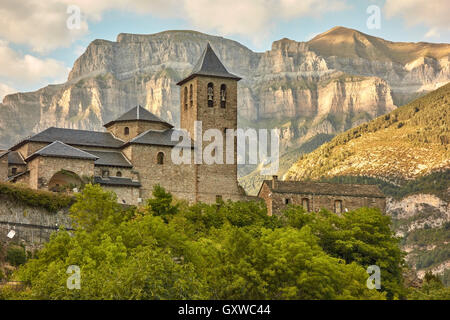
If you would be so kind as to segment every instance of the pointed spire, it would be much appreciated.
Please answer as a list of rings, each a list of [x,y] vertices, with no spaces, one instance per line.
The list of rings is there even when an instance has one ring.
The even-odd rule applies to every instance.
[[[177,83],[177,85],[181,85],[187,81],[198,75],[220,77],[229,78],[233,79],[240,80],[241,78],[233,74],[229,73],[225,67],[217,56],[209,43],[208,43],[206,47],[192,71],[191,74],[184,79]]]

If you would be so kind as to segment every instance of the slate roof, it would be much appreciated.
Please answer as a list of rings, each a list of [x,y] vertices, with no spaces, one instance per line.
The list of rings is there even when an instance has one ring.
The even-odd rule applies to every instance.
[[[110,166],[117,167],[130,168],[134,167],[131,164],[121,152],[105,151],[101,151],[83,150],[99,158],[95,161],[95,165],[102,166]]]
[[[163,123],[170,127],[174,127],[172,125],[166,122],[144,108],[139,105],[128,111],[115,120],[111,121],[104,125],[106,127],[110,126],[115,123],[119,122],[130,121],[141,121],[156,122]]]
[[[58,141],[52,143],[36,152],[25,160],[28,161],[33,159],[38,156],[51,157],[59,157],[77,159],[94,160],[94,161],[98,159],[98,157],[86,152]]]
[[[140,183],[129,178],[117,177],[113,177],[103,178],[99,176],[94,176],[94,183],[97,184],[103,185],[118,186],[123,186],[140,187],[141,185]]]
[[[203,53],[194,67],[190,75],[189,75],[184,79],[177,83],[177,85],[181,85],[195,76],[198,75],[221,77],[233,79],[240,80],[241,78],[233,74],[229,73],[225,67],[217,56],[214,51],[208,43]]]
[[[23,159],[19,152],[15,151],[10,151],[8,155],[8,164],[17,165],[26,165],[26,163]]]
[[[113,135],[107,132],[103,132],[69,129],[51,127],[35,135],[24,140],[10,149],[14,150],[28,142],[38,142],[51,143],[57,140],[69,145],[86,146],[91,146],[113,148],[119,148],[123,145],[123,141],[114,138]]]
[[[385,195],[381,191],[378,186],[374,185],[360,184],[339,184],[315,182],[293,181],[279,181],[278,179],[276,189],[272,189],[272,180],[264,180],[272,192],[279,193],[309,194],[324,195],[352,196],[385,198]]]
[[[149,130],[139,135],[124,145],[133,144],[159,145],[166,146],[174,146],[178,145],[179,141],[172,141],[171,138],[173,133],[177,131],[182,131],[175,129],[168,129],[163,131],[155,130]],[[192,143],[188,142],[184,142],[184,144],[178,146],[187,147],[192,147]]]

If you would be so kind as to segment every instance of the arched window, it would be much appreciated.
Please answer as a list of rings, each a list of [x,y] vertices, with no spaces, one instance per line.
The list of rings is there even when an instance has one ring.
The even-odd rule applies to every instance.
[[[207,87],[207,91],[208,107],[213,107],[214,105],[214,87],[213,83],[208,83]]]
[[[342,213],[342,200],[335,200],[334,205],[334,209],[335,213],[339,214]]]
[[[183,96],[184,104],[184,109],[187,110],[188,104],[187,100],[188,98],[188,90],[187,86],[185,87],[184,88],[184,98]]]
[[[289,198],[285,198],[284,201],[286,205],[290,204],[290,199]]]
[[[163,152],[159,152],[157,155],[157,164],[162,165],[164,162],[164,154]]]
[[[302,205],[305,210],[309,212],[310,211],[309,206],[309,199],[307,198],[303,198],[302,201]]]
[[[190,90],[189,95],[190,107],[193,107],[193,87],[191,83],[190,86]]]
[[[121,171],[117,171],[116,174],[117,177],[122,177],[122,175]]]
[[[125,127],[124,130],[124,135],[129,135],[129,127]]]
[[[109,170],[102,170],[102,177],[104,178],[108,178],[109,176]]]
[[[220,95],[221,107],[224,108],[226,107],[226,86],[227,85],[223,84],[222,83],[220,91]]]

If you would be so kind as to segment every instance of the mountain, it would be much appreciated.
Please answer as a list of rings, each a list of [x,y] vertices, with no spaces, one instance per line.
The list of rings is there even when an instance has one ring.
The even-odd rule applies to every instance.
[[[307,42],[300,42],[284,39],[274,42],[271,49],[265,52],[254,52],[236,41],[192,31],[168,31],[149,35],[119,34],[116,41],[94,40],[75,62],[66,83],[56,85],[50,85],[34,92],[18,93],[6,96],[0,106],[0,148],[6,148],[26,136],[51,126],[96,130],[102,130],[102,124],[111,120],[135,105],[139,104],[168,121],[177,125],[179,121],[179,89],[175,83],[190,71],[208,41],[230,71],[244,78],[239,84],[239,126],[244,127],[281,127],[282,154],[297,149],[318,135],[334,135],[393,110],[396,106],[448,81],[450,77],[448,58],[450,51],[448,44],[408,44],[412,47],[419,46],[434,48],[413,51],[408,57],[400,60],[391,55],[386,55],[380,60],[373,54],[365,54],[360,49],[362,40],[351,40],[356,43],[354,53],[341,49],[342,44],[332,42],[336,33],[343,33],[342,39],[355,39],[354,33],[370,39],[377,39],[350,29],[336,28]],[[330,48],[336,47],[336,56],[326,45],[327,40]],[[247,174],[252,168],[243,168]]]
[[[450,168],[450,83],[392,112],[340,134],[311,153],[304,156],[289,169],[284,178],[290,180],[317,179],[336,176],[363,176],[381,178],[385,180],[394,182],[411,179],[426,175],[436,171]]]

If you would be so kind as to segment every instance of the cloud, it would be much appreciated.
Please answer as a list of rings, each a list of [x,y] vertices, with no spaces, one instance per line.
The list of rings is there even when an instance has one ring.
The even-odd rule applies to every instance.
[[[194,27],[208,32],[215,31],[225,35],[242,35],[255,38],[267,35],[277,22],[308,16],[314,16],[318,17],[327,12],[347,9],[346,0],[225,0],[136,0],[132,1],[120,0],[47,0],[43,1],[27,0],[1,0],[0,5],[0,37],[14,43],[27,45],[36,52],[44,53],[59,47],[68,47],[77,39],[87,34],[89,21],[100,21],[104,12],[110,10],[116,10],[132,12],[136,14],[149,15],[165,18],[174,18],[183,19]],[[81,11],[79,28],[71,29],[67,28],[67,20],[71,18],[73,12],[67,12],[69,6],[77,6]]]
[[[429,30],[424,36],[426,38],[439,38],[440,36],[440,32],[439,34],[438,28],[433,28]]]
[[[345,0],[305,0],[301,1],[293,0],[282,0],[278,1],[270,0],[249,0],[245,1],[239,0],[218,0],[214,1],[204,0],[185,0],[184,7],[186,14],[186,20],[198,28],[205,30],[213,30],[225,35],[240,35],[252,37],[256,37],[268,34],[275,24],[281,20],[285,21],[306,16],[313,16],[318,17],[327,12],[333,11],[344,10],[347,6]]]
[[[6,77],[10,82],[31,85],[39,85],[45,80],[53,83],[58,82],[63,82],[67,77],[69,70],[63,63],[57,60],[48,58],[42,59],[29,54],[22,55],[10,48],[6,41],[0,41],[0,77]]]
[[[0,103],[6,95],[9,94],[14,93],[19,91],[5,84],[1,83],[0,84]]]
[[[448,22],[450,15],[450,4],[448,0],[435,0],[431,1],[415,0],[386,0],[384,11],[387,17],[387,18],[400,17],[403,19],[407,26],[423,25],[429,28],[429,30],[425,37],[436,37],[439,33],[439,31],[450,32],[450,26]]]
[[[87,33],[88,28],[86,20],[81,20],[79,28],[71,29],[67,28],[67,20],[69,16],[67,9],[68,5],[64,1],[54,0],[39,1],[29,0],[23,0],[19,1],[13,0],[2,0],[0,3],[0,38],[19,44],[25,44],[31,47],[32,51],[43,53],[59,47],[68,47],[74,40]]]

